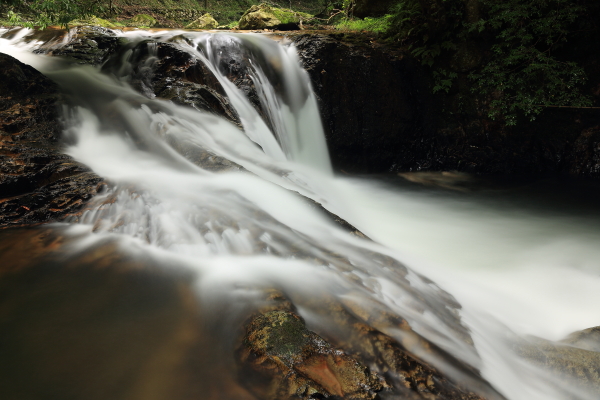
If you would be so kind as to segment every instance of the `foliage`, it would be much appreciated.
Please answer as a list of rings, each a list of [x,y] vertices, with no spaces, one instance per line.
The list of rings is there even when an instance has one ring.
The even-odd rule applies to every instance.
[[[345,17],[340,22],[336,24],[336,29],[342,30],[359,31],[368,31],[372,32],[379,33],[387,32],[390,27],[390,23],[391,15],[387,15],[377,18],[372,18],[356,19]]]
[[[508,124],[516,124],[517,112],[521,111],[532,119],[546,106],[569,106],[578,107],[590,105],[590,99],[578,90],[586,82],[586,72],[575,62],[559,58],[556,53],[568,40],[574,22],[586,12],[585,7],[572,0],[508,0],[501,2],[493,0],[481,0],[482,4],[487,8],[488,18],[476,24],[470,24],[467,29],[481,32],[488,28],[496,37],[490,49],[489,61],[476,71],[471,72],[470,77],[474,83],[473,91],[491,97],[489,116],[493,118],[504,116]]]
[[[447,70],[442,68],[439,68],[433,71],[433,76],[435,84],[432,90],[434,94],[435,93],[443,91],[443,92],[448,93],[452,86],[453,82],[458,76],[457,72]]]
[[[448,67],[468,70],[473,92],[488,100],[488,115],[492,118],[504,118],[507,124],[515,124],[520,113],[532,119],[546,106],[564,106],[579,107],[589,105],[591,100],[580,91],[587,78],[584,69],[571,59],[559,56],[559,51],[577,29],[577,25],[587,10],[585,0],[478,0],[479,14],[474,16],[472,10],[467,10],[466,0],[400,0],[391,9],[390,26],[385,35],[390,39],[405,44],[416,58],[432,68],[433,92],[449,92],[458,74],[454,71],[449,71]],[[480,62],[472,66],[452,65],[466,43],[477,44]]]
[[[31,28],[36,27],[44,28],[50,25],[58,25],[66,27],[70,21],[77,19],[86,19],[98,14],[104,13],[106,9],[105,5],[94,0],[35,0],[30,3],[25,3],[11,2],[15,5],[18,6],[31,16],[30,18],[23,17],[22,14],[9,10],[7,14],[10,22],[13,24]]]

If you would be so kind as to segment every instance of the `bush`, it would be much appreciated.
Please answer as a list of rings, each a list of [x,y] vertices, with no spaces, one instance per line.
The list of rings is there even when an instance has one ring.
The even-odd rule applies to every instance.
[[[387,15],[377,18],[369,18],[359,19],[345,18],[340,21],[335,27],[339,30],[362,31],[367,31],[371,32],[380,33],[386,32],[390,29],[390,25],[391,15]]]
[[[478,0],[476,12],[468,8],[464,0],[400,0],[390,10],[389,27],[385,33],[388,39],[405,44],[415,57],[432,68],[434,83],[433,90],[448,92],[460,72],[467,72],[472,84],[472,91],[488,100],[488,117],[504,119],[507,124],[515,124],[519,114],[533,119],[544,107],[555,106],[583,107],[591,104],[590,98],[582,92],[582,88],[587,79],[584,69],[571,58],[560,54],[561,49],[576,32],[582,31],[581,25],[588,15],[593,0]],[[453,61],[460,60],[462,65],[453,65]]]
[[[65,27],[73,20],[90,18],[96,15],[101,15],[106,11],[107,7],[99,2],[92,0],[35,0],[31,3],[19,2],[13,2],[22,14],[11,11],[8,12],[9,21],[13,24],[31,28],[37,27],[44,28],[50,25],[59,25]],[[23,17],[23,14],[29,15],[30,17]]]

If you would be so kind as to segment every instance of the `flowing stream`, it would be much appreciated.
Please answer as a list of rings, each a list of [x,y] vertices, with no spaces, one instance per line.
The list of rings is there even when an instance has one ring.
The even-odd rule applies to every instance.
[[[82,237],[80,247],[105,237],[117,238],[125,251],[149,254],[174,268],[193,272],[199,302],[216,321],[224,338],[230,336],[248,310],[260,306],[260,288],[277,288],[293,301],[311,329],[322,335],[336,336],[336,328],[318,302],[322,298],[356,302],[371,313],[390,312],[405,318],[417,334],[465,363],[479,369],[486,380],[508,400],[597,399],[586,388],[528,361],[516,352],[514,343],[528,342],[534,336],[555,342],[574,331],[600,325],[600,228],[598,215],[538,208],[532,199],[516,204],[509,192],[486,197],[440,190],[419,189],[372,178],[337,176],[332,172],[316,102],[307,74],[301,69],[294,47],[257,34],[174,32],[136,32],[123,34],[132,44],[146,40],[165,41],[184,35],[178,45],[214,72],[239,118],[242,128],[222,117],[135,92],[129,84],[131,52],[123,55],[119,69],[105,74],[95,67],[76,65],[54,57],[32,54],[33,49],[50,44],[22,39],[30,32],[23,30],[9,39],[0,39],[0,49],[35,67],[58,83],[69,101],[63,107],[67,153],[110,182],[110,189],[96,197],[80,220],[68,222],[72,233]],[[262,118],[242,92],[218,70],[222,45],[247,49],[252,56],[252,79],[267,117]],[[468,386],[470,379],[452,365],[416,346],[410,351]],[[185,154],[206,152],[229,167],[216,173],[193,162]],[[371,240],[347,232],[316,206],[315,202],[352,224]],[[405,333],[385,323],[374,327],[403,342]],[[447,291],[460,303],[462,324],[448,306]],[[472,347],[462,337],[466,325],[476,346]]]

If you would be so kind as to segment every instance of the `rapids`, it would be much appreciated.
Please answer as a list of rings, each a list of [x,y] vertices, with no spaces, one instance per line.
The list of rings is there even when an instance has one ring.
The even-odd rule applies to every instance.
[[[65,222],[82,249],[103,238],[117,238],[124,250],[134,255],[144,253],[173,268],[190,272],[207,320],[224,342],[229,341],[248,311],[260,307],[259,288],[277,288],[293,301],[311,329],[322,335],[336,336],[336,327],[319,306],[319,298],[356,301],[372,313],[390,312],[406,319],[416,333],[458,359],[480,370],[484,378],[501,394],[512,400],[593,399],[599,397],[552,371],[542,369],[520,356],[513,345],[537,336],[555,342],[573,331],[599,325],[597,306],[600,302],[600,232],[598,216],[540,209],[532,202],[519,206],[505,193],[491,199],[440,190],[423,190],[371,178],[339,176],[332,172],[315,97],[293,46],[258,34],[175,32],[129,32],[121,35],[130,42],[177,40],[180,47],[205,63],[219,80],[241,122],[242,128],[223,118],[134,91],[128,81],[130,53],[124,55],[118,70],[103,74],[98,68],[73,64],[58,58],[32,54],[33,49],[64,46],[62,38],[47,42],[24,40],[31,32],[24,30],[0,41],[0,50],[34,67],[57,82],[68,100],[63,106],[66,152],[112,183],[108,190],[94,199],[81,218]],[[246,49],[252,58],[252,78],[268,118],[265,122],[241,91],[219,71],[222,45]],[[409,350],[468,387],[470,378],[451,364],[417,347]],[[184,157],[196,148],[230,164],[224,172],[212,172]],[[349,222],[372,240],[348,232],[318,208],[314,202]],[[460,303],[461,324],[449,306],[446,290]],[[403,333],[392,326],[375,327],[403,342]],[[465,344],[463,323],[471,333],[476,349]],[[404,274],[394,268],[408,267]]]

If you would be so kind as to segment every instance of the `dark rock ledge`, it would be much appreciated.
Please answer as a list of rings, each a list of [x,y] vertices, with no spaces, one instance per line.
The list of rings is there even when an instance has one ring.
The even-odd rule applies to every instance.
[[[102,187],[103,181],[86,167],[76,162],[61,152],[61,127],[59,122],[58,107],[61,97],[55,84],[33,68],[5,54],[0,54],[0,227],[26,225],[59,220],[70,214],[74,213]]]
[[[326,132],[327,141],[334,166],[338,170],[355,173],[370,173],[428,171],[457,171],[479,174],[512,175],[600,177],[600,109],[547,109],[532,122],[523,121],[513,127],[489,119],[481,101],[471,95],[461,98],[470,93],[469,82],[465,75],[459,82],[463,92],[432,96],[427,70],[401,49],[383,46],[367,36],[338,33],[320,34],[305,34],[291,33],[287,35],[298,48],[300,59],[310,76],[317,97]]]

